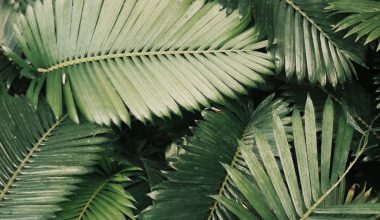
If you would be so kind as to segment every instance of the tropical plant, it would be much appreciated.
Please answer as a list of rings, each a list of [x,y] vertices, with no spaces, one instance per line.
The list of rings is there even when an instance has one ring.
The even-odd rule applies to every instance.
[[[175,171],[166,173],[168,181],[156,186],[154,191],[149,195],[155,200],[155,204],[143,216],[144,219],[155,219],[159,216],[166,216],[165,219],[216,219],[219,217],[229,217],[229,213],[219,203],[214,201],[209,195],[218,194],[227,196],[230,198],[239,199],[239,195],[236,192],[235,186],[231,183],[231,179],[220,163],[231,164],[240,168],[242,160],[238,146],[237,148],[238,139],[247,142],[247,144],[251,143],[253,134],[249,128],[252,126],[260,127],[263,131],[271,131],[272,124],[271,113],[273,108],[282,116],[286,116],[289,111],[287,103],[280,100],[274,100],[271,96],[255,108],[251,102],[228,105],[229,107],[215,111],[207,110],[203,112],[204,121],[199,121],[196,128],[192,130],[194,136],[189,140],[188,144],[182,147],[186,150],[185,154],[179,155],[177,161],[172,164]]]
[[[293,219],[322,218],[328,219],[341,215],[347,217],[360,218],[374,216],[380,211],[380,203],[372,203],[368,204],[345,202],[345,177],[362,154],[367,144],[365,135],[352,161],[348,166],[350,147],[352,141],[353,131],[352,127],[348,125],[344,115],[337,119],[337,128],[334,130],[334,115],[336,115],[331,99],[327,100],[323,112],[321,142],[317,145],[317,133],[314,106],[309,98],[306,105],[303,121],[297,109],[293,113],[292,119],[293,125],[293,140],[290,144],[279,116],[275,111],[273,117],[273,131],[280,160],[279,166],[264,133],[258,129],[252,126],[255,145],[259,152],[258,156],[252,151],[253,147],[240,142],[239,146],[245,163],[249,170],[252,181],[245,177],[247,170],[239,170],[228,165],[224,165],[228,174],[252,207],[256,212],[247,210],[244,206],[219,195],[213,197],[224,205],[242,219],[251,219],[258,218],[255,213],[264,219]],[[256,200],[257,196],[261,198],[260,202]],[[293,147],[295,154],[290,151]]]
[[[361,1],[355,0],[351,1],[345,0],[341,0],[337,1],[332,1],[327,9],[336,11],[339,13],[348,13],[352,14],[343,19],[335,25],[335,31],[339,31],[351,28],[345,36],[345,37],[349,36],[353,34],[357,34],[356,42],[362,37],[368,35],[363,45],[365,45],[380,38],[380,26],[378,21],[380,18],[380,1]],[[380,50],[380,43],[379,41],[376,50]]]
[[[208,100],[223,102],[221,94],[231,97],[236,97],[236,93],[247,93],[242,84],[254,87],[265,81],[261,75],[271,75],[273,66],[270,56],[255,51],[266,46],[265,41],[260,43],[256,28],[246,28],[250,20],[250,15],[240,20],[237,11],[228,16],[218,11],[220,6],[215,3],[205,4],[201,1],[180,1],[174,5],[171,0],[113,1],[65,1],[35,1],[34,7],[28,5],[25,15],[20,15],[20,22],[15,31],[15,38],[38,75],[29,88],[30,94],[39,93],[40,88],[39,84],[46,82],[46,97],[57,117],[63,114],[63,101],[71,118],[78,123],[77,107],[88,120],[107,125],[131,122],[126,106],[135,117],[143,121],[151,119],[152,113],[160,117],[169,117],[171,112],[180,114],[180,105],[189,111],[199,109],[199,105],[209,106]],[[110,13],[121,14],[117,17],[109,18]],[[165,16],[170,10],[172,18]],[[71,20],[63,18],[71,16]]]
[[[64,201],[66,196],[76,188],[75,184],[81,181],[80,175],[90,172],[93,164],[100,158],[99,154],[106,150],[105,144],[111,140],[103,135],[110,132],[110,129],[87,123],[76,125],[65,116],[56,119],[46,104],[41,104],[36,111],[25,97],[10,97],[4,94],[0,99],[0,112],[1,116],[0,125],[1,130],[0,137],[1,144],[0,149],[0,168],[1,172],[0,181],[0,219],[40,219],[54,217],[54,212],[61,210],[57,203]]]
[[[0,5],[0,219],[10,220],[71,219],[83,220],[164,219],[380,219],[379,189],[380,129],[379,101],[380,33],[379,0],[105,0],[1,0]]]
[[[129,192],[124,190],[123,184],[129,184],[133,180],[129,177],[134,175],[139,169],[128,164],[116,164],[107,157],[101,161],[98,169],[96,169],[95,174],[91,174],[83,178],[84,182],[79,185],[79,187],[73,195],[71,195],[69,200],[62,204],[63,210],[62,212],[58,213],[58,219],[85,219],[98,217],[104,219],[125,219],[124,215],[132,219],[134,218],[133,209],[136,209],[132,202],[135,202],[133,197]]]

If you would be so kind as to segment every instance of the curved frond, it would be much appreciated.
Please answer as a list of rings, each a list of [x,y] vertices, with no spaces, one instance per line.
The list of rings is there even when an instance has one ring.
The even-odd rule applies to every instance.
[[[246,168],[239,151],[238,144],[238,139],[246,143],[251,143],[251,133],[245,130],[253,125],[261,128],[265,131],[271,131],[272,122],[271,115],[272,109],[276,109],[282,116],[286,115],[289,111],[286,103],[279,100],[273,100],[273,97],[269,97],[254,109],[252,104],[233,104],[226,108],[205,110],[203,113],[204,120],[197,122],[197,127],[193,129],[193,137],[191,137],[188,144],[183,147],[186,152],[179,155],[177,160],[171,164],[175,170],[165,173],[168,180],[163,183],[156,186],[150,195],[154,200],[154,204],[145,211],[142,215],[142,219],[159,219],[161,215],[168,219],[229,219],[231,215],[220,203],[213,200],[210,195],[217,194],[236,199],[240,197],[230,177],[224,169],[221,163],[228,164],[240,170],[246,170]]]
[[[223,102],[223,96],[235,98],[237,94],[246,92],[244,85],[255,87],[264,81],[263,75],[271,75],[274,66],[269,55],[255,51],[266,46],[266,42],[258,42],[258,31],[254,28],[246,29],[250,21],[250,15],[240,19],[237,10],[227,16],[225,12],[220,10],[220,5],[214,2],[207,3],[203,0],[122,0],[105,1],[101,0],[37,0],[32,6],[28,6],[25,13],[20,15],[20,21],[15,30],[18,45],[39,74],[28,93],[35,97],[40,87],[46,80],[46,96],[56,115],[61,115],[64,103],[72,119],[77,122],[79,111],[89,120],[101,124],[130,122],[129,111],[141,121],[151,120],[153,114],[160,117],[170,117],[171,113],[180,114],[182,106],[188,110],[200,109],[199,105],[208,106],[210,101]]]
[[[365,36],[367,36],[364,45],[374,41],[379,41],[380,37],[380,1],[362,0],[338,0],[330,2],[327,8],[329,10],[335,11],[339,13],[349,13],[350,15],[341,20],[334,28],[336,32],[344,30],[348,30],[348,33],[344,36],[347,37],[353,35],[357,35],[356,41]],[[377,51],[380,50],[380,42],[378,42]]]
[[[226,165],[226,169],[236,186],[249,202],[243,206],[237,202],[228,198],[216,196],[216,200],[221,202],[230,210],[242,219],[251,219],[245,216],[258,216],[263,219],[273,219],[273,214],[279,219],[316,219],[333,219],[338,217],[363,219],[380,214],[380,203],[373,204],[367,199],[369,191],[361,193],[353,200],[353,192],[349,191],[346,198],[344,179],[363,152],[366,144],[365,137],[361,146],[354,156],[353,161],[349,163],[350,157],[350,147],[353,134],[353,129],[347,122],[344,115],[336,114],[331,98],[327,100],[323,111],[321,135],[321,142],[317,142],[317,125],[313,102],[308,98],[304,112],[303,119],[297,109],[292,115],[293,127],[293,142],[287,139],[285,129],[278,115],[274,110],[273,121],[273,134],[276,141],[275,145],[280,156],[276,158],[265,134],[256,128],[252,127],[255,141],[254,147],[258,149],[258,154],[252,151],[254,145],[240,144],[242,156],[249,169],[249,173],[253,180],[245,178],[246,173]],[[335,128],[334,117],[339,119]],[[290,151],[290,146],[294,147],[295,151]]]
[[[340,37],[337,38],[331,30],[331,25],[334,23],[329,20],[328,14],[323,12],[327,1],[319,0],[275,0],[271,1],[263,0],[254,1],[254,13],[258,24],[267,31],[270,43],[269,49],[274,57],[278,60],[277,65],[277,72],[284,70],[288,79],[295,77],[300,81],[307,79],[313,84],[318,83],[324,86],[329,82],[334,86],[340,83],[351,80],[353,74],[356,74],[352,61],[359,63],[364,65],[359,50],[348,42],[344,42]]]
[[[86,219],[90,220],[92,219],[96,220],[100,218],[106,220],[123,220],[127,217],[134,219],[133,209],[135,209],[134,204],[135,200],[129,192],[125,190],[123,184],[133,181],[129,177],[136,174],[134,173],[140,169],[129,165],[121,165],[107,159],[104,159],[100,164],[98,169],[93,174],[83,178],[84,180],[79,186],[79,187],[69,199],[69,200],[62,204],[62,211],[57,214],[57,218],[63,220],[70,220],[74,219],[79,220]]]
[[[55,118],[53,113],[46,104],[42,104],[36,111],[24,97],[18,97],[0,96],[0,102],[0,215],[0,219],[44,219],[53,217],[55,212],[60,210],[58,203],[64,201],[66,196],[75,188],[74,184],[80,182],[80,178],[74,177],[91,171],[90,165],[94,164],[99,158],[99,153],[104,151],[104,144],[110,141],[103,134],[110,133],[109,129],[90,124],[77,125],[70,121],[67,117]]]

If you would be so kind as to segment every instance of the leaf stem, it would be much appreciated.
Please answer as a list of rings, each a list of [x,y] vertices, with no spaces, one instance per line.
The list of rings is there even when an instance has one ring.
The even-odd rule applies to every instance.
[[[15,181],[18,176],[21,172],[22,170],[29,161],[33,155],[43,143],[46,139],[54,130],[56,128],[60,125],[67,116],[68,115],[65,115],[48,129],[44,134],[38,141],[29,151],[29,152],[21,162],[14,173],[13,174],[9,179],[7,183],[4,187],[0,194],[0,201],[2,201],[3,200]]]
[[[371,129],[371,125],[368,123],[362,118],[357,114],[352,114],[351,109],[349,109],[350,113],[353,117],[368,129]],[[331,97],[336,102],[341,106],[343,107],[343,105],[344,105],[342,101],[324,88],[320,86],[318,86],[321,90]],[[380,133],[379,135],[376,131],[372,130],[372,132],[376,138],[380,140]],[[379,117],[375,117],[377,118]],[[376,120],[378,119],[374,119]]]
[[[91,196],[81,211],[79,215],[76,219],[79,220],[83,219],[83,217],[87,209],[88,209],[92,202],[100,191],[105,187],[112,178],[112,177],[108,178],[95,190],[95,191]]]
[[[51,72],[55,70],[67,67],[84,63],[110,59],[125,58],[129,57],[146,56],[157,56],[162,55],[166,56],[171,55],[202,54],[221,53],[227,53],[248,52],[252,50],[246,49],[221,49],[219,50],[204,50],[196,51],[192,50],[172,51],[158,51],[136,52],[131,52],[123,53],[111,54],[96,56],[81,58],[68,61],[56,64],[47,68],[38,68],[37,71],[41,73],[46,73]]]
[[[225,177],[225,178],[222,184],[217,196],[222,196],[223,192],[224,194],[225,186],[230,179],[229,175],[227,173]],[[234,156],[230,165],[232,167],[234,167],[235,164],[239,155],[240,155],[240,147],[238,146]],[[215,211],[219,202],[216,200],[213,205],[211,209],[210,213],[207,219],[208,220],[212,219],[213,212]]]
[[[314,203],[300,219],[300,220],[304,220],[312,214],[312,213],[326,198],[344,179],[349,172],[357,162],[364,151],[367,145],[368,139],[368,134],[369,130],[368,130],[365,135],[363,135],[358,152],[356,154],[355,158],[350,164],[345,171],[340,177],[336,183],[334,184]]]

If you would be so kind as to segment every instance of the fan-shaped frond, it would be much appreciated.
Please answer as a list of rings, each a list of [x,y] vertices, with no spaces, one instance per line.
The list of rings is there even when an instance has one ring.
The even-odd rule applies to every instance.
[[[337,38],[332,32],[330,27],[333,23],[328,19],[329,15],[323,12],[326,5],[326,1],[320,0],[275,0],[271,1],[263,0],[258,0],[254,2],[254,13],[258,24],[268,32],[270,44],[269,49],[275,58],[278,59],[277,66],[278,71],[285,70],[286,78],[291,78],[295,75],[299,82],[307,78],[312,83],[318,83],[324,86],[328,81],[334,86],[340,83],[351,80],[352,74],[356,74],[352,61],[363,64],[360,54],[357,48],[348,43],[343,42],[340,37]]]
[[[39,74],[29,91],[32,97],[38,92],[40,87],[46,80],[46,96],[56,115],[62,115],[63,101],[73,121],[78,121],[78,109],[88,120],[108,125],[112,122],[118,124],[122,121],[129,123],[130,119],[127,107],[134,116],[143,121],[151,119],[152,114],[161,117],[169,117],[172,112],[180,114],[180,107],[190,110],[198,109],[200,105],[209,106],[209,100],[220,102],[224,101],[222,95],[235,98],[237,93],[246,93],[243,85],[256,86],[264,81],[262,75],[272,74],[271,70],[274,66],[269,56],[256,50],[266,46],[266,42],[258,42],[258,31],[254,28],[246,29],[250,19],[249,15],[240,20],[237,10],[226,17],[226,12],[220,10],[220,5],[214,2],[207,3],[203,0],[115,0],[111,1],[97,0],[37,0],[32,6],[28,6],[25,14],[20,14],[20,22],[15,31],[18,44]]]
[[[204,111],[203,116],[204,120],[197,122],[197,127],[192,130],[194,136],[190,138],[189,144],[182,147],[187,151],[183,154],[179,155],[177,160],[172,164],[175,171],[165,173],[168,181],[156,186],[154,191],[149,195],[154,199],[154,205],[147,209],[143,214],[142,219],[159,219],[163,216],[167,219],[225,219],[231,217],[231,213],[218,203],[208,196],[215,194],[223,195],[229,198],[240,198],[229,176],[220,163],[230,164],[240,170],[246,170],[238,148],[237,138],[247,143],[251,143],[251,133],[245,130],[253,125],[261,128],[265,131],[271,131],[272,122],[271,115],[272,109],[276,109],[282,116],[286,115],[289,111],[286,103],[269,97],[255,108],[250,104],[235,104],[225,108]]]
[[[338,116],[338,125],[334,128],[334,118],[338,115],[334,111],[333,103],[330,98],[326,102],[323,113],[321,136],[321,143],[317,138],[316,118],[312,101],[308,98],[303,119],[297,109],[294,111],[292,119],[293,125],[293,142],[288,142],[284,126],[275,111],[273,117],[273,132],[276,142],[276,146],[280,158],[276,158],[265,134],[256,128],[252,127],[256,144],[250,146],[241,142],[240,146],[243,158],[249,169],[249,174],[239,171],[231,166],[225,165],[227,171],[248,202],[243,206],[228,198],[218,196],[214,197],[242,219],[253,219],[252,216],[259,217],[263,219],[273,219],[273,214],[278,219],[323,219],[333,219],[337,217],[357,218],[361,219],[380,214],[380,204],[362,204],[367,200],[362,196],[357,197],[358,202],[351,201],[350,194],[345,198],[344,178],[363,152],[365,147],[365,138],[353,160],[349,165],[351,141],[354,129],[347,123],[344,114]],[[258,155],[252,151],[254,145],[258,150]],[[294,146],[295,152],[290,151],[290,146]],[[245,178],[248,174],[253,179]]]
[[[75,220],[89,219],[120,220],[125,220],[127,215],[130,219],[134,219],[134,214],[133,212],[135,200],[129,192],[124,189],[124,184],[133,181],[128,177],[135,175],[139,168],[128,165],[122,165],[105,158],[100,164],[98,169],[93,174],[83,178],[84,182],[79,185],[79,187],[69,199],[69,200],[62,204],[62,211],[58,213],[57,218],[62,220],[66,220],[77,219]]]
[[[357,35],[356,41],[365,36],[367,36],[364,45],[374,41],[380,39],[380,2],[372,0],[339,0],[330,2],[328,8],[326,9],[336,11],[339,13],[350,13],[350,15],[341,20],[334,28],[336,32],[349,29],[349,30],[345,37],[355,34]],[[380,41],[377,46],[377,50],[380,50]]]
[[[53,113],[46,104],[42,104],[36,111],[26,98],[1,96],[0,101],[0,205],[0,219],[45,219],[53,217],[55,212],[60,210],[58,203],[64,201],[66,196],[76,187],[72,184],[80,182],[80,178],[74,176],[91,171],[90,165],[94,164],[99,157],[98,153],[106,149],[102,145],[110,140],[102,134],[109,133],[109,129],[90,124],[77,125],[70,121],[67,117],[55,118]]]

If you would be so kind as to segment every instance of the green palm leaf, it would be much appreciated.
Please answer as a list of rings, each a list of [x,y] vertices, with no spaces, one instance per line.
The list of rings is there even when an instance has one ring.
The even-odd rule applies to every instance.
[[[123,220],[127,216],[132,219],[134,219],[133,209],[135,209],[134,204],[135,200],[129,192],[124,189],[124,184],[131,182],[130,176],[137,175],[134,173],[140,169],[129,165],[118,164],[108,159],[104,159],[95,173],[84,178],[84,182],[79,185],[79,189],[62,205],[62,211],[58,214],[57,218],[62,220],[75,219],[79,220],[84,219],[96,219]]]
[[[268,34],[270,43],[269,49],[273,56],[278,60],[277,65],[277,71],[285,70],[286,76],[289,79],[295,75],[299,82],[307,79],[313,84],[317,83],[324,85],[329,81],[333,86],[351,79],[355,71],[352,61],[354,61],[364,65],[357,48],[356,48],[348,42],[344,42],[341,38],[334,35],[331,30],[332,22],[327,14],[323,12],[327,2],[323,0],[275,0],[271,1],[263,0],[258,0],[254,2],[254,12],[257,22]]]
[[[234,98],[237,94],[246,92],[244,85],[255,87],[264,81],[262,75],[270,75],[274,66],[269,56],[256,50],[266,46],[266,42],[259,42],[258,31],[254,28],[246,29],[251,19],[248,15],[241,19],[236,11],[227,16],[216,2],[206,3],[202,0],[182,0],[174,2],[170,0],[117,0],[113,1],[95,0],[46,0],[42,2],[38,0],[32,5],[26,8],[26,13],[20,15],[20,21],[15,31],[18,44],[35,69],[40,73],[29,90],[30,97],[35,97],[39,93],[41,85],[46,82],[46,98],[57,116],[62,115],[64,102],[71,118],[78,123],[78,112],[82,113],[88,120],[103,124],[130,122],[129,111],[141,121],[151,120],[152,116],[169,117],[171,113],[180,114],[180,107],[190,110],[200,109],[199,105],[208,106],[210,101],[223,102],[223,95]]]
[[[286,115],[289,111],[286,103],[279,100],[273,100],[273,97],[269,97],[255,108],[251,104],[235,104],[228,107],[213,111],[209,110],[204,110],[203,115],[204,121],[197,121],[197,127],[193,129],[193,137],[189,139],[189,144],[182,147],[187,151],[183,154],[179,155],[176,161],[172,165],[176,171],[166,173],[167,181],[156,186],[150,195],[154,200],[154,205],[147,209],[142,216],[143,219],[159,219],[165,216],[164,219],[227,219],[231,218],[231,214],[218,202],[213,201],[209,196],[215,194],[223,195],[229,198],[239,198],[239,194],[232,182],[230,177],[224,169],[221,163],[229,164],[237,169],[246,170],[245,166],[239,151],[237,138],[248,144],[251,139],[251,132],[245,130],[253,125],[261,128],[265,131],[271,131],[272,122],[271,115],[272,109],[276,109],[280,115]]]
[[[380,1],[362,0],[339,0],[337,1],[330,2],[328,8],[326,9],[336,11],[339,13],[349,13],[351,14],[343,19],[334,27],[335,31],[349,30],[345,37],[355,34],[357,35],[356,41],[365,36],[367,36],[364,45],[374,41],[380,39],[380,26],[379,22],[380,16]],[[377,47],[377,51],[380,50],[380,41]]]
[[[352,163],[348,164],[353,130],[346,120],[344,114],[340,114],[334,111],[333,103],[329,98],[326,102],[323,113],[321,137],[321,143],[317,142],[316,121],[314,107],[310,98],[308,98],[304,113],[303,122],[299,111],[295,110],[292,117],[293,125],[293,141],[289,142],[286,136],[285,129],[278,115],[274,111],[273,120],[273,132],[276,142],[276,146],[280,158],[275,157],[266,135],[257,128],[252,127],[255,141],[255,148],[257,147],[259,154],[254,153],[251,146],[244,143],[240,143],[243,158],[249,169],[249,175],[254,179],[242,178],[248,174],[230,166],[226,166],[227,172],[231,175],[234,182],[248,202],[244,206],[231,199],[218,196],[214,197],[217,201],[222,202],[226,208],[233,212],[242,219],[247,219],[248,214],[255,215],[259,218],[266,219],[321,219],[332,219],[339,217],[363,219],[380,214],[380,203],[372,204],[368,199],[368,192],[364,191],[353,200],[351,190],[345,200],[344,178],[363,152],[366,143],[365,138]],[[338,121],[335,129],[334,118],[338,115]],[[294,146],[295,152],[291,152],[289,146]]]
[[[36,111],[26,99],[21,97],[0,96],[0,103],[0,198],[0,219],[44,219],[53,217],[55,212],[60,210],[58,203],[64,201],[66,196],[75,188],[74,184],[81,181],[76,176],[91,171],[90,165],[94,164],[99,157],[98,153],[104,151],[103,144],[110,140],[101,134],[110,133],[109,129],[90,124],[76,125],[66,117],[56,118],[46,104],[42,104]]]

